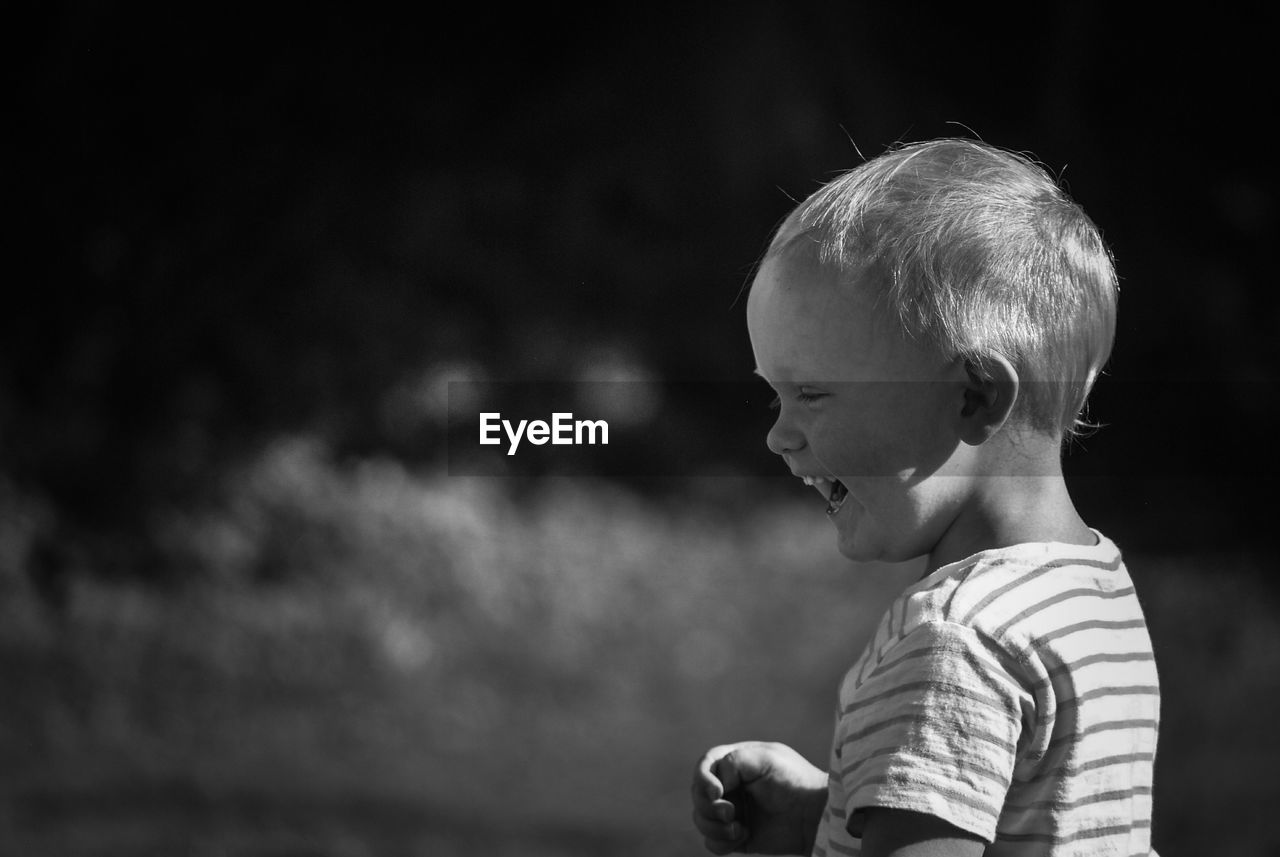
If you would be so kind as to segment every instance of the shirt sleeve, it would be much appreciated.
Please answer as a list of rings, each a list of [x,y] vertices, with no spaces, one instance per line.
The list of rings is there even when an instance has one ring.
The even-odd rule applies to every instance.
[[[841,783],[849,834],[860,838],[868,807],[881,807],[911,810],[932,815],[992,843],[1013,770],[1021,731],[1023,695],[1020,685],[1003,667],[991,644],[972,628],[946,621],[920,624],[888,650],[842,703],[836,738],[836,771]]]

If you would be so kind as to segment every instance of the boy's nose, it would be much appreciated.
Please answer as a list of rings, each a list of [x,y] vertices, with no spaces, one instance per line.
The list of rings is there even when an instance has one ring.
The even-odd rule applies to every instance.
[[[767,434],[766,443],[769,449],[775,454],[781,456],[798,451],[805,445],[804,437],[786,422],[784,417],[780,414]]]

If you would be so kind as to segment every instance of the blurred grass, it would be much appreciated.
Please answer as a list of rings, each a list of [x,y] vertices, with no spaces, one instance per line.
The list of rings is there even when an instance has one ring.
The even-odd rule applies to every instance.
[[[818,499],[805,502],[780,486],[775,498],[723,508],[702,498],[656,504],[603,482],[553,479],[517,496],[506,481],[414,474],[393,461],[334,462],[314,440],[284,439],[228,479],[221,508],[156,518],[155,534],[191,582],[172,592],[78,579],[66,614],[47,612],[7,561],[0,576],[0,784],[0,853],[31,855],[189,854],[194,855],[695,855],[702,850],[687,822],[686,787],[693,759],[711,744],[751,737],[785,740],[819,763],[825,759],[836,682],[896,590],[916,576],[917,567],[852,566],[836,556]],[[1273,593],[1248,557],[1130,558],[1157,645],[1165,690],[1164,728],[1158,765],[1156,843],[1165,857],[1205,853],[1274,854],[1280,842],[1271,774],[1280,755],[1268,721],[1280,694],[1280,632]],[[21,512],[11,501],[0,554],[21,554]]]

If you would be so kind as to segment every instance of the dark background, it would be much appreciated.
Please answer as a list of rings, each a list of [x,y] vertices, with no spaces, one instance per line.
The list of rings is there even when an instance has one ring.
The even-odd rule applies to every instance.
[[[1278,210],[1268,122],[1276,100],[1271,59],[1274,15],[1240,9],[1119,13],[1100,3],[892,10],[887,4],[827,3],[799,6],[750,2],[706,9],[662,4],[587,10],[570,7],[420,9],[414,14],[334,8],[238,9],[212,3],[175,9],[83,3],[45,6],[10,27],[7,189],[11,269],[0,327],[0,475],[13,527],[4,561],[56,624],[73,615],[80,580],[180,591],[211,576],[185,546],[159,536],[158,521],[231,508],[230,478],[280,437],[312,437],[336,463],[379,459],[438,474],[443,454],[442,384],[450,380],[571,380],[742,381],[752,366],[739,295],[776,222],[820,183],[898,141],[973,134],[1041,159],[1104,230],[1122,279],[1114,360],[1093,397],[1092,416],[1108,425],[1072,450],[1067,466],[1085,516],[1130,551],[1180,560],[1227,553],[1251,572],[1257,598],[1271,598],[1275,585],[1257,575],[1271,541],[1280,307],[1269,270]],[[726,401],[688,401],[651,419],[680,428],[670,443],[723,429]],[[769,417],[764,389],[721,452],[760,442]],[[265,550],[247,573],[248,585],[307,574]],[[655,504],[690,491],[686,482],[620,479]],[[707,472],[748,472],[730,451]]]
[[[552,5],[493,17],[458,12],[439,21],[320,9],[294,15],[237,13],[215,6],[179,11],[83,4],[36,21],[19,39],[38,49],[18,70],[15,96],[33,119],[13,132],[28,148],[9,172],[25,203],[18,255],[30,261],[1,323],[0,428],[7,472],[26,490],[47,494],[70,530],[127,527],[152,504],[198,500],[218,469],[275,432],[311,427],[348,452],[382,448],[419,460],[441,454],[436,426],[386,417],[388,395],[424,372],[461,363],[495,380],[570,379],[593,361],[613,360],[660,380],[742,379],[752,364],[738,295],[775,222],[819,183],[896,141],[966,133],[1040,157],[1100,224],[1117,257],[1123,292],[1115,357],[1094,398],[1093,417],[1111,425],[1068,463],[1077,470],[1169,480],[1159,491],[1137,482],[1084,499],[1138,545],[1179,549],[1264,537],[1270,517],[1256,488],[1277,474],[1264,446],[1277,417],[1277,293],[1265,284],[1266,240],[1275,230],[1276,202],[1259,123],[1274,90],[1259,58],[1270,19],[1241,13],[1175,19],[1113,14],[1094,4],[1043,5],[978,21],[963,9],[914,15],[863,4],[821,4],[799,12],[753,2],[722,11],[655,7],[587,14]]]
[[[658,380],[740,379],[752,364],[737,295],[788,201],[893,142],[966,133],[1039,156],[1093,216],[1115,250],[1124,291],[1114,360],[1094,399],[1094,417],[1112,426],[1087,445],[1093,459],[1070,467],[1170,480],[1160,491],[1134,483],[1087,501],[1141,546],[1188,547],[1262,539],[1269,517],[1253,488],[1277,473],[1264,450],[1277,417],[1277,292],[1265,286],[1266,240],[1276,228],[1276,201],[1260,125],[1274,89],[1260,59],[1270,18],[1239,12],[1176,19],[1113,14],[1096,4],[1046,4],[976,20],[965,9],[910,15],[867,4],[820,4],[801,13],[758,2],[696,12],[669,5],[585,14],[564,6],[429,20],[321,8],[302,15],[70,5],[13,37],[36,49],[18,70],[15,94],[32,119],[13,132],[29,146],[10,171],[30,234],[16,250],[30,261],[3,319],[0,412],[6,471],[26,490],[46,493],[69,529],[128,526],[152,504],[200,500],[212,474],[274,432],[316,426],[342,450],[389,449],[417,460],[440,454],[434,426],[388,420],[387,395],[423,371],[462,362],[496,380],[565,380],[600,358],[640,367]]]

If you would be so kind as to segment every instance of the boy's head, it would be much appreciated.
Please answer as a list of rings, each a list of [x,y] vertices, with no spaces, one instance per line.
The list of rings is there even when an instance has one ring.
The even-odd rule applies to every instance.
[[[1056,469],[1058,442],[1071,430],[1094,378],[1106,360],[1113,336],[1116,286],[1110,257],[1094,226],[1043,171],[1025,159],[970,140],[939,140],[890,151],[828,184],[795,209],[775,235],[753,285],[746,310],[758,372],[779,392],[780,413],[767,441],[798,476],[813,477],[827,499],[843,553],[852,558],[901,560],[931,552],[956,523],[1015,483],[981,479],[989,475],[1029,475]]]
[[[828,183],[793,210],[776,235],[765,256],[815,261],[845,282],[871,289],[912,338],[946,356],[964,357],[981,373],[994,356],[1007,360],[1020,375],[1020,396],[1010,421],[1062,438],[1075,432],[1090,388],[1110,355],[1115,329],[1117,285],[1112,259],[1095,225],[1042,168],[1022,156],[968,139],[940,139],[893,149]]]

